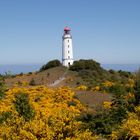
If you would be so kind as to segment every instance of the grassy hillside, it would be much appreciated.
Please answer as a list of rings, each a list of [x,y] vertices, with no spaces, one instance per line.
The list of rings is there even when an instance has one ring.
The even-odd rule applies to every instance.
[[[110,70],[108,71],[106,70],[101,67],[100,64],[95,61],[91,60],[83,60],[75,61],[73,65],[74,66],[71,66],[69,70],[68,68],[61,66],[56,66],[61,64],[57,62],[59,64],[53,63],[57,60],[53,61],[51,61],[47,64],[43,66],[42,67],[39,72],[30,73],[26,74],[20,74],[10,78],[8,77],[5,81],[5,82],[8,87],[12,87],[15,83],[16,84],[22,85],[23,83],[25,84],[32,85],[32,81],[33,83],[33,85],[43,85],[48,86],[50,85],[57,80],[62,78],[62,77],[66,78],[63,80],[58,84],[55,86],[66,86],[75,87],[79,85],[85,85],[89,88],[91,88],[99,85],[107,81],[108,81],[120,84],[127,84],[129,79],[131,79],[133,78],[133,74],[129,73],[131,72],[119,71]]]
[[[13,78],[14,77],[8,78],[6,78],[5,82],[7,86],[12,87],[14,85],[19,83],[19,85],[21,84],[22,86],[22,83],[27,83],[29,85],[30,82],[33,78],[35,82],[35,85],[46,85],[46,86],[59,78],[66,70],[66,68],[61,66],[60,67],[56,67],[46,70],[45,70],[41,72],[33,72],[32,74],[32,72],[25,74],[21,74],[17,75]]]

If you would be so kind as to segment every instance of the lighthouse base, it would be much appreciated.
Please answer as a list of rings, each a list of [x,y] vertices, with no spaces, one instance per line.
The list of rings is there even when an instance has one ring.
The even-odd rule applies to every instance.
[[[71,67],[69,66],[73,65],[73,60],[63,60],[62,63],[62,65],[66,67]]]

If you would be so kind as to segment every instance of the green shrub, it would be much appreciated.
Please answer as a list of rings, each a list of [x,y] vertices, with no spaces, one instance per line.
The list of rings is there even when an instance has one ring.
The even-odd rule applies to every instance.
[[[118,73],[119,73],[121,77],[127,77],[127,78],[132,74],[130,72],[119,70]]]
[[[0,115],[0,124],[4,123],[7,119],[12,117],[12,113],[10,112],[2,112]]]
[[[118,94],[114,95],[114,99],[112,101],[112,107],[110,113],[111,117],[115,123],[119,123],[117,124],[121,123],[121,121],[127,117],[127,113],[129,108],[129,105],[126,99],[125,100],[125,96],[123,94],[122,92],[122,94]]]
[[[35,86],[36,84],[34,79],[32,78],[29,83],[30,86]]]
[[[120,95],[124,95],[126,92],[125,87],[119,84],[114,84],[116,85],[111,85],[113,86],[109,87],[109,92],[112,93],[113,93],[120,96]]]
[[[49,71],[47,74],[47,77],[51,76],[50,75]]]
[[[22,71],[20,74],[17,75],[22,76],[24,75]]]
[[[28,75],[31,75],[32,73],[33,72],[28,72]]]
[[[33,118],[35,114],[33,108],[30,106],[29,101],[28,95],[25,93],[17,93],[15,96],[15,100],[14,104],[17,112],[18,112],[20,116],[24,116],[22,117],[27,121],[28,121]]]
[[[76,106],[78,104],[74,101],[69,101],[68,104],[68,106]]]
[[[46,64],[41,67],[39,71],[40,71],[40,72],[48,69],[51,68],[55,67],[60,66],[62,65],[60,61],[58,60],[54,60],[50,61]]]
[[[136,99],[135,103],[136,105],[140,105],[140,68],[139,70],[136,74],[135,87],[134,86],[135,99]]]
[[[85,83],[86,81],[88,87],[89,86],[94,86],[97,84],[95,83],[100,83],[109,78],[109,72],[108,72],[101,67],[100,65],[101,64],[91,59],[87,60],[84,60],[82,59],[78,61],[74,61],[73,65],[70,68],[70,70],[78,72],[78,76],[82,78]]]
[[[6,73],[2,75],[4,79],[5,78],[13,78],[17,76],[10,71],[7,72],[4,72]]]
[[[114,95],[114,99],[112,101],[111,108],[109,110],[103,109],[98,110],[97,112],[93,114],[88,112],[86,113],[82,113],[77,120],[80,121],[82,121],[84,124],[81,129],[85,130],[87,129],[91,129],[89,130],[94,132],[92,133],[101,134],[108,137],[112,132],[113,131],[117,129],[122,122],[127,116],[128,108],[129,106],[126,101],[124,96],[120,95],[119,97]]]
[[[20,81],[17,82],[18,86],[22,86],[22,82]]]
[[[115,74],[115,71],[111,69],[109,71],[110,74]]]
[[[6,94],[5,91],[6,93],[6,87],[5,86],[2,78],[0,78],[0,100],[4,98]]]
[[[82,59],[78,61],[74,61],[73,65],[69,68],[71,69],[69,70],[78,71],[86,69],[90,69],[91,70],[96,69],[98,71],[102,70],[100,68],[100,63],[98,63],[95,61],[91,59],[87,60],[84,60]]]

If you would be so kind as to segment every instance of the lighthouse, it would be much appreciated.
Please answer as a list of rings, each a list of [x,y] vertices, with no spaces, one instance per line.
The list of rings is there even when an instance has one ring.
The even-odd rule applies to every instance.
[[[70,31],[71,31],[69,27],[65,27],[64,30],[64,32],[62,38],[62,62],[63,66],[69,67],[69,66],[73,64],[73,50],[72,41],[72,37],[70,33]]]

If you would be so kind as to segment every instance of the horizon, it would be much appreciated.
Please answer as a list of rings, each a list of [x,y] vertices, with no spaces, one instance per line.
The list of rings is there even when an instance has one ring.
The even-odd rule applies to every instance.
[[[17,65],[18,66],[22,65],[23,66],[23,65],[44,65],[44,64],[47,64],[50,61],[54,60],[54,59],[51,59],[45,62],[45,63],[41,63],[41,62],[40,63],[12,63],[12,64],[3,64],[1,63],[0,66],[3,66],[6,65],[6,66],[9,65],[10,66],[10,65],[13,66],[13,65]],[[101,64],[100,65],[104,65],[105,64],[105,65],[140,65],[140,62],[139,63],[102,63],[97,61],[93,59],[91,59],[91,60],[93,60]],[[78,59],[73,61],[78,61],[82,59]],[[90,60],[90,58],[87,59],[83,59],[83,60]],[[60,62],[63,63],[58,59],[57,60],[59,60]],[[55,60],[56,60],[56,59]]]
[[[6,74],[4,73],[9,72],[13,74],[25,73],[38,71],[44,64],[23,64],[15,65],[11,64],[7,65],[1,65],[0,63],[0,74]],[[101,64],[101,67],[107,70],[108,70],[112,69],[116,71],[123,70],[121,71],[135,72],[139,70],[140,68],[140,64]]]
[[[140,48],[140,43],[139,39],[140,33],[140,11],[139,7],[140,1],[136,0],[123,0],[112,1],[110,0],[88,1],[72,0],[68,5],[64,0],[58,1],[50,1],[26,0],[22,1],[14,0],[12,1],[8,0],[0,1],[0,20],[1,18],[0,27],[1,32],[0,37],[0,47],[1,51],[0,60],[0,64],[5,65],[13,65],[18,64],[24,65],[29,64],[44,64],[50,60],[57,59],[61,60],[62,54],[61,55],[62,47],[62,38],[63,30],[65,26],[70,26],[73,38],[74,60],[83,59],[92,59],[102,64],[140,64],[140,54],[139,56]]]

